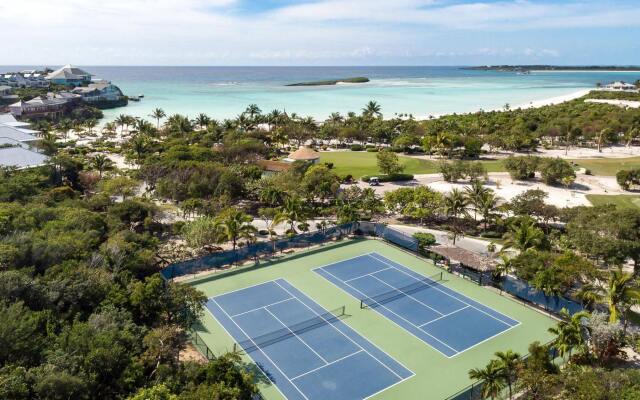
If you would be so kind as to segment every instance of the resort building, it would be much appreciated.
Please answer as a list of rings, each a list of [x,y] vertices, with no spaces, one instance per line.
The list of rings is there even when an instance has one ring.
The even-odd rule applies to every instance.
[[[603,86],[602,89],[606,90],[615,91],[637,91],[638,89],[634,84],[623,82],[625,81],[617,81]]]
[[[52,83],[60,85],[71,86],[80,86],[85,85],[90,83],[93,75],[79,68],[72,66],[68,64],[61,68],[48,74],[45,79]]]
[[[320,159],[320,153],[308,147],[303,146],[297,150],[289,154],[285,161],[290,162],[301,161],[308,162],[312,164],[317,164]]]
[[[9,110],[14,117],[35,119],[42,118],[47,118],[56,119],[62,116],[67,111],[69,104],[69,100],[54,97],[52,98],[45,96],[40,96],[28,101],[19,101],[8,106]]]
[[[18,146],[5,146],[0,139],[0,167],[5,168],[25,169],[32,168],[47,164],[48,158],[46,155]]]
[[[3,97],[8,96],[12,94],[13,89],[11,86],[5,85],[0,85],[0,97],[5,98]]]
[[[43,74],[27,71],[23,72],[15,73],[10,73],[0,74],[0,85],[4,85],[9,86],[15,88],[45,88],[49,86],[49,82],[45,80]]]
[[[125,97],[119,88],[109,82],[100,82],[98,83],[92,83],[85,87],[76,87],[72,92],[81,96],[82,100],[90,104],[93,103],[97,103],[118,102],[124,100]]]
[[[20,147],[30,147],[36,143],[40,139],[31,133],[37,133],[36,131],[32,131],[27,129],[22,129],[8,125],[0,124],[0,139],[11,142],[12,143],[16,143],[20,145]],[[4,143],[0,142],[0,146]]]
[[[27,129],[28,124],[16,121],[14,117],[10,114],[0,114],[0,168],[13,168],[22,169],[36,167],[46,164],[48,157],[38,152],[35,145],[40,139],[36,136],[39,132]]]

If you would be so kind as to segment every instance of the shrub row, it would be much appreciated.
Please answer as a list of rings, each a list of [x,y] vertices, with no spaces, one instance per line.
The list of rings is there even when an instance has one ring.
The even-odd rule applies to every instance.
[[[400,173],[398,174],[386,175],[382,174],[380,175],[376,175],[378,178],[380,182],[406,181],[413,180],[414,176],[411,174]],[[369,182],[369,179],[373,176],[367,175],[361,177],[362,182]]]

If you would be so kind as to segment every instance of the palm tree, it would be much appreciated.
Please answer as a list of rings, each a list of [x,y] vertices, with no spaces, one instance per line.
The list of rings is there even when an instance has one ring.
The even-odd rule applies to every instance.
[[[626,143],[626,147],[629,148],[631,145],[634,139],[640,137],[640,129],[636,127],[631,127],[625,134]]]
[[[474,180],[471,185],[465,188],[465,193],[469,202],[473,206],[474,214],[474,220],[476,220],[477,214],[480,208],[480,202],[482,197],[491,192],[491,189],[485,188],[482,182],[478,180]]]
[[[141,163],[142,157],[148,146],[148,142],[147,138],[143,135],[137,135],[132,138],[129,142],[130,147],[136,155],[136,160],[138,165],[142,164]]]
[[[606,291],[606,298],[608,305],[610,314],[609,323],[614,323],[618,321],[621,313],[625,316],[625,328],[627,321],[626,314],[633,304],[640,302],[640,288],[635,276],[632,274],[623,272],[621,268],[611,272]]]
[[[236,249],[238,240],[245,238],[251,240],[255,236],[256,228],[251,224],[252,220],[252,217],[237,210],[229,210],[222,218],[216,222],[216,229],[219,243],[228,242],[232,242],[232,250]]]
[[[263,188],[259,193],[259,200],[264,203],[265,203],[271,206],[277,206],[283,203],[287,193],[277,187],[270,185]]]
[[[159,129],[159,124],[161,119],[165,117],[166,117],[166,115],[165,111],[161,108],[155,108],[148,116],[155,119],[157,124],[155,128]]]
[[[581,303],[584,308],[588,310],[593,310],[595,304],[602,301],[604,292],[604,288],[596,284],[585,284],[579,288],[575,295],[577,299],[581,300]]]
[[[248,114],[248,115],[253,121],[257,116],[261,115],[262,111],[256,104],[251,104],[245,109],[244,113]]]
[[[119,114],[114,121],[120,128],[121,133],[123,132],[124,128],[128,121],[128,117],[126,115],[122,114]]]
[[[93,131],[93,130],[98,124],[97,120],[93,119],[89,119],[85,121],[85,126],[87,127],[89,135],[92,135]]]
[[[72,123],[68,118],[67,120],[66,118],[61,120],[58,124],[58,130],[61,131],[65,140],[68,138],[69,130],[73,127]]]
[[[458,218],[458,216],[468,216],[467,212],[469,204],[468,198],[458,189],[454,188],[448,194],[444,196],[443,201],[443,210],[446,215],[451,217]]]
[[[598,152],[602,152],[602,148],[603,144],[605,144],[611,132],[611,129],[607,128],[600,130],[596,135],[596,139]]]
[[[91,166],[99,172],[99,177],[102,178],[103,172],[112,168],[113,167],[113,163],[106,155],[102,154],[96,154],[91,160]]]
[[[374,116],[378,117],[382,116],[381,110],[381,106],[375,101],[369,101],[362,110],[364,116]]]
[[[284,203],[279,212],[281,215],[279,218],[280,220],[285,221],[290,225],[290,229],[291,233],[296,233],[295,226],[295,222],[300,221],[304,221],[306,218],[305,206],[302,200],[299,196],[292,196],[284,199]]]
[[[553,346],[557,349],[560,356],[563,357],[568,354],[570,359],[572,350],[577,347],[581,347],[585,345],[583,320],[591,315],[588,312],[584,311],[571,315],[564,307],[560,312],[560,320],[555,327],[548,328],[549,332],[557,336],[557,337]]]
[[[211,122],[211,118],[205,114],[204,113],[200,113],[196,118],[195,120],[196,124],[200,127],[201,131],[205,127]]]
[[[495,353],[495,355],[499,362],[502,374],[507,384],[509,391],[509,399],[513,398],[512,397],[512,387],[517,378],[517,370],[520,363],[520,355],[512,350],[508,350],[504,352],[500,351]]]
[[[494,399],[497,397],[505,386],[505,381],[501,364],[498,360],[491,360],[484,369],[474,368],[469,371],[469,375],[470,379],[478,380],[482,381],[482,388],[481,395],[483,399],[489,398]]]
[[[116,124],[113,122],[108,122],[103,126],[102,130],[102,134],[105,136],[112,138],[115,136],[116,130]]]
[[[493,191],[489,190],[476,198],[474,198],[472,204],[477,211],[481,214],[483,223],[483,228],[486,232],[487,227],[491,220],[495,218],[498,205],[498,198]]]
[[[509,229],[504,236],[505,242],[503,246],[504,249],[513,248],[522,251],[526,251],[530,249],[535,249],[541,247],[545,240],[544,232],[536,226],[535,221],[529,217],[523,217],[517,219],[509,225]]]

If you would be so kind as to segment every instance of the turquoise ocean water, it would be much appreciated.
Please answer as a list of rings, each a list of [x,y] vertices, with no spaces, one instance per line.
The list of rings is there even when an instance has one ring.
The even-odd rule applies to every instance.
[[[344,113],[351,111],[359,112],[368,101],[375,100],[381,105],[384,117],[392,117],[396,113],[409,113],[421,117],[449,113],[496,109],[508,103],[512,106],[527,104],[532,101],[573,93],[582,89],[593,88],[597,82],[620,80],[632,82],[640,78],[640,72],[533,72],[527,76],[504,72],[470,71],[455,67],[126,67],[88,66],[84,68],[99,77],[110,80],[129,95],[144,94],[144,99],[139,103],[131,102],[128,107],[105,111],[106,121],[121,113],[144,117],[155,107],[163,108],[167,114],[180,113],[194,116],[202,112],[219,119],[235,117],[250,104],[255,103],[265,112],[277,109],[322,119],[335,111]],[[371,83],[315,87],[285,87],[288,83],[352,77],[365,76],[371,78]]]

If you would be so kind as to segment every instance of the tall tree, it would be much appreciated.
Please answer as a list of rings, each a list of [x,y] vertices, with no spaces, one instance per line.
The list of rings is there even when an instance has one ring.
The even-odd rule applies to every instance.
[[[469,371],[469,378],[471,379],[478,380],[483,382],[481,391],[481,395],[483,399],[489,398],[494,399],[499,396],[500,393],[505,386],[505,380],[500,362],[496,360],[491,360],[486,366],[485,368],[474,368]]]
[[[165,112],[162,108],[156,108],[152,110],[151,114],[149,114],[149,117],[154,118],[156,121],[156,128],[159,129],[160,125],[160,121],[161,119],[166,117],[166,113]]]
[[[250,241],[254,238],[256,229],[252,224],[252,217],[237,210],[229,209],[222,213],[217,220],[216,229],[219,242],[226,242],[230,241],[232,244],[232,249],[235,250],[240,239],[246,239]]]

